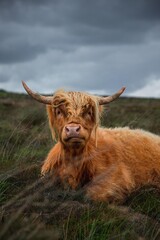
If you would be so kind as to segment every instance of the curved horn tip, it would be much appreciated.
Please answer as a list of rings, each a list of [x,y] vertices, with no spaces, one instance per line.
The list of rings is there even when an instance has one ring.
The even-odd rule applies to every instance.
[[[25,82],[22,80],[22,84],[26,91],[26,88],[28,88]]]
[[[126,88],[127,87],[123,86],[120,91],[123,93],[126,89]]]
[[[33,97],[33,94],[35,94],[27,85],[22,79],[22,84],[24,88],[29,95]]]
[[[25,82],[23,80],[21,81],[23,86],[24,86]]]
[[[22,80],[23,81],[21,81],[24,86],[25,82]]]
[[[53,97],[48,96],[50,97],[48,97],[41,95],[38,93],[33,92],[26,84],[23,80],[22,82],[23,86],[26,91],[32,98],[41,103],[51,105],[52,103],[52,101]]]

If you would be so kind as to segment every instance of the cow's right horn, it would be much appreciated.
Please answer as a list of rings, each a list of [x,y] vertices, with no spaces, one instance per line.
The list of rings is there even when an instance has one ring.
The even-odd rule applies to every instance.
[[[52,105],[53,97],[48,96],[44,96],[34,92],[28,87],[24,81],[22,81],[23,86],[26,91],[32,98],[41,103],[45,104]]]
[[[126,88],[124,87],[122,87],[119,91],[114,94],[110,96],[104,97],[99,98],[99,105],[104,105],[109,103],[115,100],[124,92]]]

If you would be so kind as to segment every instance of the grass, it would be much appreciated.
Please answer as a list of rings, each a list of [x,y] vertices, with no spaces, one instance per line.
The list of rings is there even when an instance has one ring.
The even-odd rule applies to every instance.
[[[26,96],[17,95],[9,94],[9,97],[5,99],[4,97],[4,93],[2,93],[1,104],[0,113],[2,117],[0,124],[1,136],[0,134],[1,153],[0,151],[2,170],[11,168],[11,163],[13,168],[22,165],[27,164],[30,162],[36,162],[39,160],[43,160],[44,156],[50,148],[51,144],[51,138],[50,136],[46,118],[45,109],[42,109],[42,106],[36,104],[32,106],[32,102],[30,100],[26,101]]]
[[[112,205],[105,203],[96,203],[86,199],[81,189],[74,191],[68,188],[64,189],[58,182],[53,185],[53,179],[44,180],[40,178],[40,170],[42,162],[53,144],[49,130],[46,114],[44,106],[31,100],[28,96],[21,94],[8,93],[4,91],[0,91],[0,146],[0,203],[1,207],[0,216],[0,239],[50,239],[85,240],[108,239],[147,239],[156,240],[160,239],[160,195],[159,191],[151,186],[147,188],[143,188],[131,194],[124,203],[118,206]],[[110,127],[125,126],[129,126],[132,128],[142,128],[160,135],[160,99],[148,99],[120,98],[119,100],[111,104],[109,109],[105,110],[102,120],[102,125]]]
[[[0,204],[2,204],[7,200],[7,196],[8,196],[7,192],[10,187],[9,181],[8,183],[6,180],[1,180],[0,183]]]

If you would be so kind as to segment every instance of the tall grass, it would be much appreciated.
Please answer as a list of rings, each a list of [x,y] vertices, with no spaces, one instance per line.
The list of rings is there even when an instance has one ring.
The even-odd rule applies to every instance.
[[[129,196],[123,204],[116,206],[105,203],[96,203],[86,199],[81,189],[74,191],[69,188],[64,189],[57,180],[50,176],[45,180],[40,178],[40,167],[46,155],[53,144],[49,130],[44,106],[33,102],[24,95],[10,94],[4,92],[0,92],[0,142],[1,146],[0,153],[0,203],[1,207],[0,216],[0,239],[63,239],[80,240],[85,239],[89,240],[100,239],[151,239],[156,240],[160,239],[160,194],[158,190],[152,187],[140,189]],[[122,98],[110,105],[110,110],[105,110],[101,125],[111,127],[125,126],[127,125],[133,128],[142,128],[158,134],[160,134],[160,100],[152,99],[144,99]]]

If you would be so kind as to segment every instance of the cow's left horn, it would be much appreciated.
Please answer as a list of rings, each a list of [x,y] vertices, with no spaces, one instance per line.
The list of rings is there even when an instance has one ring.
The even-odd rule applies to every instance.
[[[48,96],[44,96],[34,92],[26,85],[24,81],[22,81],[23,86],[27,93],[33,98],[37,101],[41,103],[51,105],[52,103],[53,97]]]
[[[103,97],[99,98],[99,105],[104,105],[109,103],[115,100],[116,99],[123,93],[126,88],[124,87],[122,87],[118,92],[112,95],[107,97]]]

